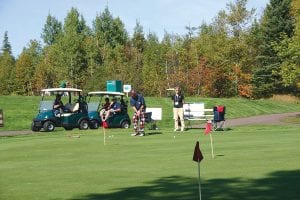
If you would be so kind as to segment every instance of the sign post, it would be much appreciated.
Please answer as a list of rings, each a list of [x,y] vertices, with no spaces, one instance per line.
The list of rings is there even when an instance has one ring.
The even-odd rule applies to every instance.
[[[123,85],[123,92],[126,93],[126,94],[128,98],[128,94],[131,90],[131,85],[130,85],[126,84],[128,85]]]

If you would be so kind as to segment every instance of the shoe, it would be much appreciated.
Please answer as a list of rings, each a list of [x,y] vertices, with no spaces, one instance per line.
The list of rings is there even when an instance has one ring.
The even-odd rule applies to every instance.
[[[138,136],[139,134],[139,132],[134,132],[136,133],[132,133],[131,136]]]
[[[145,134],[144,133],[140,133],[136,136],[145,136]]]
[[[179,129],[174,129],[174,132],[179,131]]]
[[[182,133],[184,131],[186,130],[183,128],[181,128]]]

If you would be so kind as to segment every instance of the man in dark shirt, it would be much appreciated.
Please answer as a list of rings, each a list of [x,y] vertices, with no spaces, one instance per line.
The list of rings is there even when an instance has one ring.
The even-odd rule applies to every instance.
[[[144,113],[145,113],[146,106],[144,98],[141,94],[138,94],[135,90],[131,90],[130,95],[131,93],[130,104],[134,111],[133,118],[133,123],[134,133],[131,135],[136,136],[143,136],[145,135],[144,131],[145,117]]]
[[[56,97],[55,101],[54,102],[53,107],[54,113],[56,117],[59,117],[61,113],[63,113],[64,106],[62,101],[61,98],[62,95],[61,94],[57,94]]]
[[[180,119],[181,129],[181,131],[183,131],[185,130],[185,126],[183,113],[184,96],[181,92],[180,86],[175,88],[175,93],[172,97],[173,103],[173,114],[175,123],[174,130],[175,131],[180,131],[178,123]]]

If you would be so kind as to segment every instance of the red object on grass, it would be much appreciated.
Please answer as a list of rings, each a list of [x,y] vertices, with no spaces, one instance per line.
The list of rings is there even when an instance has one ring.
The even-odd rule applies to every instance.
[[[108,128],[108,123],[105,121],[103,121],[102,124],[103,128]]]
[[[211,122],[207,122],[206,124],[204,133],[207,135],[208,134],[212,131],[212,123]]]
[[[204,158],[200,149],[199,145],[199,141],[197,141],[196,144],[193,157],[193,161],[199,162]]]

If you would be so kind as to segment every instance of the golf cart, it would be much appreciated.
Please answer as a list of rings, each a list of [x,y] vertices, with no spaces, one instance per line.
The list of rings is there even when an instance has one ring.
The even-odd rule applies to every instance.
[[[102,126],[102,121],[100,116],[100,112],[103,106],[104,99],[107,98],[113,99],[115,96],[121,105],[121,111],[117,113],[115,113],[109,116],[106,121],[109,128],[129,128],[131,123],[127,110],[127,102],[124,101],[124,98],[125,94],[120,92],[98,91],[88,92],[89,99],[88,100],[88,113],[90,121],[90,128],[92,129],[99,128],[99,126]]]
[[[71,130],[74,128],[78,128],[82,130],[85,130],[89,128],[89,119],[87,109],[87,104],[84,99],[81,95],[82,90],[74,88],[49,88],[42,90],[42,99],[40,103],[39,109],[39,113],[37,115],[33,120],[31,127],[32,131],[39,131],[42,129],[47,132],[54,131],[55,127],[62,127],[66,130]],[[54,107],[54,103],[57,100],[53,100],[53,94],[63,102],[66,102],[61,110],[57,113]]]

